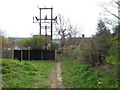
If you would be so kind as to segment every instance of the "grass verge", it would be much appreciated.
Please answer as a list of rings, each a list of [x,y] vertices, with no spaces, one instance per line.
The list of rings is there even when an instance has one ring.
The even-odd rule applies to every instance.
[[[62,69],[62,74],[63,84],[65,88],[118,88],[118,78],[117,74],[116,76],[109,76],[109,75],[98,70],[99,69],[86,64],[81,64],[74,62],[71,60],[65,57],[60,57],[60,58],[62,61],[61,67]]]
[[[2,85],[3,83],[2,88],[50,88],[51,81],[49,79],[49,75],[52,69],[53,67],[54,69],[55,63],[54,61],[21,61],[9,59],[2,59]]]

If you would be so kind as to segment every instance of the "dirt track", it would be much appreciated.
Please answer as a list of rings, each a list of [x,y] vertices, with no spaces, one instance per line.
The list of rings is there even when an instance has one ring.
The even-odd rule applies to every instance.
[[[59,88],[64,89],[64,87],[62,83],[61,69],[60,64],[61,66],[61,62],[57,61],[56,64],[56,65],[52,72],[51,71],[50,80],[52,81],[51,88]]]

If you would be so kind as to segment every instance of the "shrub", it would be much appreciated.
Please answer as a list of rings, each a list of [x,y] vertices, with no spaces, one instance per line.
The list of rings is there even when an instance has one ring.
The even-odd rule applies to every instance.
[[[95,63],[94,59],[90,56],[94,54],[93,52],[92,54],[92,44],[90,43],[83,43],[79,45],[73,45],[69,46],[63,50],[65,50],[65,56],[69,57],[75,61],[82,63],[87,63],[91,64]]]
[[[119,52],[118,43],[118,37],[116,37],[118,36],[114,37],[111,39],[110,39],[109,43],[111,46],[108,51],[108,54],[105,59],[107,63],[114,64],[118,64],[118,56]]]

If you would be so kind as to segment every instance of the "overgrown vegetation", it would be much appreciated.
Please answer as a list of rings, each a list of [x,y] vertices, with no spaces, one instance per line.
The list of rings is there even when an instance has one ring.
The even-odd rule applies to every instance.
[[[50,49],[54,50],[58,50],[60,47],[60,43],[52,43],[52,48]]]
[[[97,28],[97,33],[93,36],[92,41],[91,43],[87,42],[83,43],[85,42],[80,42],[80,44],[78,45],[72,45],[67,47],[63,49],[64,51],[63,55],[64,55],[71,58],[75,61],[82,63],[85,63],[90,64],[94,66],[96,66],[104,64],[111,64],[115,63],[113,64],[118,64],[118,53],[119,55],[118,50],[119,52],[118,43],[119,43],[118,40],[119,39],[117,35],[117,31],[119,31],[120,29],[117,25],[113,30],[114,32],[115,33],[111,34],[110,30],[106,27],[104,22],[101,20],[99,20]]]
[[[118,43],[118,36],[111,38],[109,41],[110,48],[109,48],[107,56],[106,55],[105,59],[107,63],[117,65],[115,64],[120,64],[118,61],[119,57],[118,59],[119,54],[119,50],[118,45],[119,41]]]
[[[62,55],[70,58],[71,60],[65,58],[61,58],[64,60],[62,66],[63,74],[62,72],[63,78],[63,82],[65,86],[65,87],[80,88],[117,88],[118,86],[119,81],[118,78],[118,71],[120,70],[118,67],[120,64],[118,56],[119,56],[119,51],[120,51],[118,46],[119,44],[119,40],[118,33],[120,30],[120,29],[119,25],[113,28],[113,33],[111,33],[109,28],[106,27],[105,23],[101,20],[99,20],[97,28],[97,32],[94,36],[93,34],[92,42],[83,42],[81,41],[79,45],[71,45],[65,48],[63,48],[63,53]],[[101,84],[98,84],[99,83]]]
[[[44,49],[45,47],[44,48],[45,42],[45,38],[41,36],[34,36],[28,39],[23,39],[19,41],[18,40],[18,45],[19,43],[20,47],[25,48],[31,47],[30,48],[35,50],[38,49]]]
[[[9,59],[2,59],[2,82],[3,86],[1,87],[6,88],[50,88],[50,85],[52,81],[49,80],[49,76],[50,72],[55,65],[55,62],[53,61],[20,61]]]
[[[110,72],[116,73],[114,75],[108,72],[104,73],[103,72],[98,69],[100,68],[92,67],[91,65],[87,64],[80,64],[76,62],[72,62],[74,61],[65,57],[61,57],[60,59],[62,60],[62,66],[61,64],[62,71],[62,75],[63,83],[65,88],[118,88],[118,77],[117,70],[115,68],[111,67],[109,67]]]

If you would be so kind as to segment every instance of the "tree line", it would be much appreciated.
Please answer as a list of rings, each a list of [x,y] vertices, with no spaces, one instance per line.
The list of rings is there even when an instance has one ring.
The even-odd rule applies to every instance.
[[[86,43],[82,42],[81,41],[79,45],[71,45],[65,48],[64,49],[64,55],[68,56],[69,57],[78,62],[83,63],[88,63],[94,66],[104,64],[104,63],[117,64],[118,62],[118,50],[119,52],[118,43],[119,45],[118,40],[118,35],[117,31],[120,30],[120,25],[115,26],[113,29],[113,33],[111,33],[109,28],[106,27],[105,23],[101,20],[99,20],[97,26],[97,31],[95,35],[93,35],[92,40],[92,42],[90,43]]]

